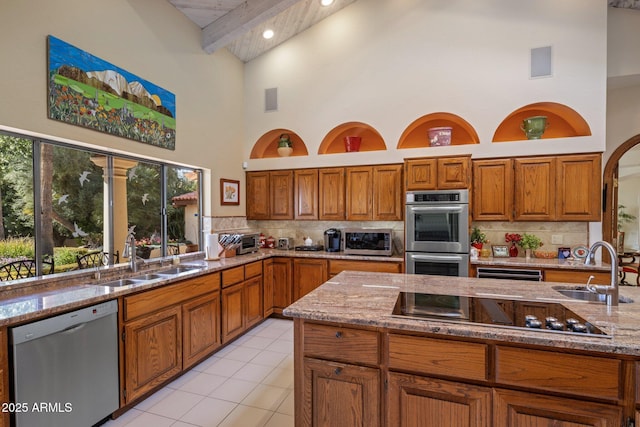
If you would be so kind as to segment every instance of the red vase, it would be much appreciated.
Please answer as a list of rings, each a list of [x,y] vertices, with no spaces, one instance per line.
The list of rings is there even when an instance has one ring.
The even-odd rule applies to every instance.
[[[483,246],[483,243],[479,243],[475,242],[477,243],[471,243],[471,246],[475,247],[476,249],[481,250]]]
[[[509,249],[509,256],[512,257],[517,257],[518,255],[518,251],[517,247],[513,242]]]

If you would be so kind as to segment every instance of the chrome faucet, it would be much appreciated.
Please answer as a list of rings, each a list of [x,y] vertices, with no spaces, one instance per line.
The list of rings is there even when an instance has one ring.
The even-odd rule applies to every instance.
[[[135,273],[138,269],[137,259],[138,257],[136,253],[136,242],[134,232],[130,231],[127,237],[125,242],[125,246],[123,252],[123,257],[129,258],[129,263],[131,271]]]
[[[598,248],[603,247],[608,250],[611,260],[611,283],[609,286],[599,285],[593,285],[587,286],[587,290],[606,295],[606,304],[609,306],[617,306],[619,301],[618,276],[618,260],[616,251],[610,243],[603,241],[597,241],[591,246],[585,259],[585,265],[594,264],[594,258],[595,252]]]

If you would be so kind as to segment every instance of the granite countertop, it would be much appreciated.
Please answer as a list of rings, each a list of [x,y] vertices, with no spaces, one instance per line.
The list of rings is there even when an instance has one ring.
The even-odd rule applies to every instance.
[[[193,271],[181,274],[171,278],[161,279],[120,287],[99,286],[100,284],[127,277],[141,275],[162,269],[172,268],[171,258],[150,262],[136,273],[131,273],[127,265],[123,264],[99,269],[102,279],[98,280],[92,277],[97,270],[93,269],[81,270],[74,272],[49,275],[43,277],[18,280],[3,283],[0,287],[0,327],[14,325],[50,316],[74,309],[98,303],[130,294],[164,286],[173,282],[188,279],[269,258],[279,256],[302,258],[316,258],[375,261],[380,262],[401,262],[405,259],[400,255],[390,257],[346,255],[340,252],[314,252],[288,251],[273,249],[262,249],[258,252],[210,261],[203,260],[204,253],[188,254],[180,257],[183,266],[193,265],[199,267]]]
[[[613,353],[640,356],[640,288],[630,287],[620,287],[620,295],[634,299],[636,303],[622,303],[618,306],[608,307],[604,304],[574,300],[551,289],[559,283],[541,282],[534,284],[517,281],[453,277],[345,271],[341,273],[285,309],[283,315],[311,320],[377,327],[395,330],[416,331],[442,335],[484,340],[499,341],[608,353]],[[391,316],[399,291],[418,292],[496,298],[509,298],[547,302],[559,302],[606,333],[607,337],[547,331],[541,331],[439,320],[419,320]]]
[[[562,259],[554,258],[550,259],[540,258],[511,257],[498,258],[492,257],[480,257],[476,259],[470,259],[471,265],[484,266],[489,266],[493,267],[497,266],[504,267],[544,268],[563,269],[583,270],[606,271],[610,271],[611,265],[597,260],[594,264],[588,265],[584,265],[584,260],[574,259]]]

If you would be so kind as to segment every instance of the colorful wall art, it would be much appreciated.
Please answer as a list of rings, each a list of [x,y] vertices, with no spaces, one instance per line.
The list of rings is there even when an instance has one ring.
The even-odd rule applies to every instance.
[[[52,36],[48,36],[48,114],[49,118],[168,149],[174,150],[176,134],[175,95],[139,77]]]

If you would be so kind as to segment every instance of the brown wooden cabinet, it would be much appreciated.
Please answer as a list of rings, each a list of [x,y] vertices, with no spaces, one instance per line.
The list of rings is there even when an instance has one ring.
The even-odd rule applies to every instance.
[[[470,180],[469,173],[471,161],[471,156],[449,156],[445,157],[419,158],[405,160],[404,168],[405,174],[405,188],[407,191],[416,190],[460,189],[468,188]]]
[[[474,220],[558,221],[599,221],[601,217],[600,201],[601,197],[600,163],[601,154],[570,155],[482,160],[473,160],[473,196],[472,211]]]
[[[397,221],[402,220],[402,165],[384,165],[380,166],[346,167],[346,219],[354,221],[361,220],[380,220]]]
[[[545,282],[552,282],[569,283],[586,284],[590,276],[594,276],[590,283],[594,284],[609,285],[611,282],[611,276],[609,271],[605,271],[588,269],[565,269],[549,267],[541,268],[535,268],[542,271],[542,277]],[[478,267],[503,268],[505,265],[499,264],[479,265],[471,264],[469,270],[469,277],[476,277]],[[530,269],[535,267],[517,267],[509,266],[509,269],[517,270],[522,269]]]
[[[270,219],[270,175],[268,171],[261,171],[257,172],[246,172],[246,185],[247,215],[247,219],[258,220]]]
[[[286,171],[271,171],[269,179],[270,181],[270,202],[270,219],[286,220],[294,218],[293,199],[293,171],[290,170]]]
[[[183,369],[190,367],[212,352],[221,345],[220,330],[220,292],[214,292],[214,293],[200,297],[183,304],[182,308],[183,330]]]
[[[359,271],[380,272],[399,273],[403,272],[403,262],[395,262],[387,261],[383,262],[373,261],[349,260],[330,259],[329,262],[329,278],[333,277],[343,271],[348,270]]]
[[[303,169],[294,171],[294,219],[299,220],[317,220],[319,217],[319,210],[318,206],[319,200],[319,178],[317,169]]]
[[[263,261],[263,299],[262,297],[263,305],[263,317],[266,318],[271,315],[274,311],[274,282],[273,261],[272,257],[268,259]]]
[[[490,160],[473,160],[473,193],[472,214],[474,219],[478,221],[486,220],[493,221],[509,221],[513,216],[513,187],[514,183],[513,178],[513,165],[511,159],[494,159]]]
[[[244,307],[245,311],[245,320],[246,324],[245,327],[248,328],[260,322],[263,318],[263,299],[262,276],[254,277],[247,280],[244,285],[244,293],[245,303]]]
[[[322,168],[318,170],[319,176],[319,220],[345,220],[345,178],[346,180],[345,168]]]
[[[396,373],[390,373],[388,377],[388,399],[387,426],[440,426],[473,427],[493,427],[492,418],[492,392],[491,388],[434,379],[412,375]]]
[[[260,260],[252,263],[228,269],[222,271],[221,322],[222,330],[221,334],[222,342],[226,343],[240,335],[263,318],[263,265]]]
[[[282,314],[282,310],[293,303],[292,276],[292,267],[293,261],[291,258],[282,258],[273,258],[273,302],[274,312],[278,314]]]
[[[352,221],[373,220],[373,203],[372,199],[373,195],[372,189],[373,185],[373,173],[372,168],[368,166],[362,167],[350,167],[346,168],[346,219]]]
[[[242,282],[222,290],[221,299],[221,314],[222,338],[223,344],[238,336],[245,331],[246,327],[245,317],[243,308],[244,306],[244,287]]]
[[[323,259],[297,258],[293,260],[293,293],[294,301],[299,299],[319,286],[327,280],[328,275],[327,260]]]

